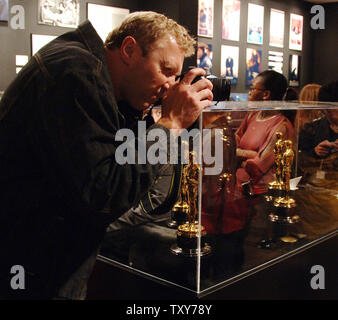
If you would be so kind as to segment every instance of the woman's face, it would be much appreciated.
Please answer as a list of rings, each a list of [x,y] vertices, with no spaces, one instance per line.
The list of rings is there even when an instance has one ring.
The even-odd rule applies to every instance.
[[[270,92],[270,91],[265,89],[264,85],[264,81],[262,77],[257,76],[253,81],[251,86],[249,90],[249,96],[248,100],[250,101],[254,101],[269,100]]]

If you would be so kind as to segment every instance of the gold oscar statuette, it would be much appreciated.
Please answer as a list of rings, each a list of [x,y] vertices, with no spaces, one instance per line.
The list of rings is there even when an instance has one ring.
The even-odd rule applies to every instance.
[[[275,189],[282,190],[283,185],[282,174],[282,166],[283,150],[284,144],[282,138],[282,133],[280,132],[276,132],[276,136],[277,140],[275,144],[274,150],[275,160],[276,180],[270,183],[269,184],[269,189]]]
[[[284,143],[285,149],[284,153],[283,153],[281,161],[282,169],[282,184],[283,196],[278,198],[273,202],[276,207],[280,207],[291,208],[296,206],[296,203],[294,199],[293,199],[289,196],[290,190],[290,181],[292,170],[292,166],[294,158],[294,152],[292,148],[292,141],[287,139]]]
[[[281,177],[282,195],[276,198],[273,203],[277,210],[277,214],[271,213],[269,216],[270,220],[274,222],[280,222],[284,223],[291,224],[295,223],[299,221],[299,216],[292,214],[293,209],[296,205],[296,201],[290,196],[290,181],[292,172],[292,168],[294,157],[293,144],[291,140],[287,140],[283,142],[283,151],[282,156],[280,161],[281,167]]]
[[[197,162],[196,156],[196,152],[192,151],[189,154],[189,163],[184,166],[182,174],[181,196],[182,203],[178,202],[178,205],[186,210],[188,218],[188,222],[178,226],[177,237],[177,243],[171,247],[171,251],[175,254],[179,255],[180,254],[191,257],[199,255],[205,255],[211,252],[211,247],[203,241],[201,241],[201,250],[198,250],[198,237],[201,236],[202,240],[206,234],[205,228],[199,225],[197,215],[198,211],[197,207],[198,197],[198,188],[199,182],[200,166]]]
[[[276,142],[274,148],[274,161],[275,173],[276,179],[268,184],[268,192],[266,196],[265,194],[265,200],[269,202],[273,201],[273,200],[281,195],[282,190],[283,186],[282,173],[282,159],[283,153],[284,143],[282,139],[283,134],[279,131],[275,133],[277,141]]]

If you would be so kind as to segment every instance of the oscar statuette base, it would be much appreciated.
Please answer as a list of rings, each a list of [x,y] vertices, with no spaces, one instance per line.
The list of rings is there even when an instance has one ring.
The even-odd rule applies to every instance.
[[[175,229],[179,227],[180,225],[188,223],[188,216],[187,211],[185,207],[179,208],[175,206],[171,212],[171,218],[167,223],[167,227]]]
[[[276,181],[275,181],[271,183],[270,183],[268,187],[268,191],[267,195],[264,196],[266,201],[268,202],[272,202],[273,200],[282,196],[282,184]]]
[[[294,224],[299,222],[300,221],[300,217],[297,215],[293,213],[293,211],[294,207],[288,208],[290,207],[276,207],[276,212],[270,213],[269,216],[269,220],[272,222],[282,224]]]
[[[177,239],[177,243],[172,245],[170,249],[173,254],[178,255],[189,257],[205,256],[211,253],[212,249],[210,245],[206,242],[205,237],[206,233],[203,226],[199,227],[197,222],[191,224],[189,223],[182,225],[178,226]],[[198,249],[198,245],[199,233],[201,238],[201,247],[202,248]]]

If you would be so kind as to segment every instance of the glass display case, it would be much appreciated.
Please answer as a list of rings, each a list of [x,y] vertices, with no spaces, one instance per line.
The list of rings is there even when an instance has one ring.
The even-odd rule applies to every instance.
[[[193,137],[185,145],[185,164],[167,164],[143,200],[109,226],[99,257],[104,261],[149,278],[184,289],[202,296],[221,288],[291,256],[337,234],[338,218],[337,208],[338,200],[338,103],[255,102],[221,102],[202,113]]]

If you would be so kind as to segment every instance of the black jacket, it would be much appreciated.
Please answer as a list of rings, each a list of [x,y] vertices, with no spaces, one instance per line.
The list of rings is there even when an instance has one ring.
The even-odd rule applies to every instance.
[[[322,118],[318,119],[306,124],[299,134],[299,149],[307,155],[312,157],[319,158],[319,156],[315,153],[314,148],[320,143],[325,140],[333,142],[338,138],[338,134],[333,131],[330,127],[330,124],[325,116]]]
[[[158,172],[160,165],[118,165],[115,160],[115,152],[119,142],[114,141],[118,129],[134,127],[140,115],[126,106],[118,106],[107,67],[103,44],[90,23],[86,22],[76,30],[62,35],[40,50],[23,69],[5,92],[0,104],[0,281],[0,289],[8,288],[10,295],[34,298],[49,298],[59,294],[74,298],[82,298],[85,290],[83,285],[90,272],[107,225],[116,219],[138,201],[147,190]],[[26,269],[26,290],[11,290],[9,283],[11,266],[20,264]],[[165,128],[156,124],[148,129],[156,127]]]

